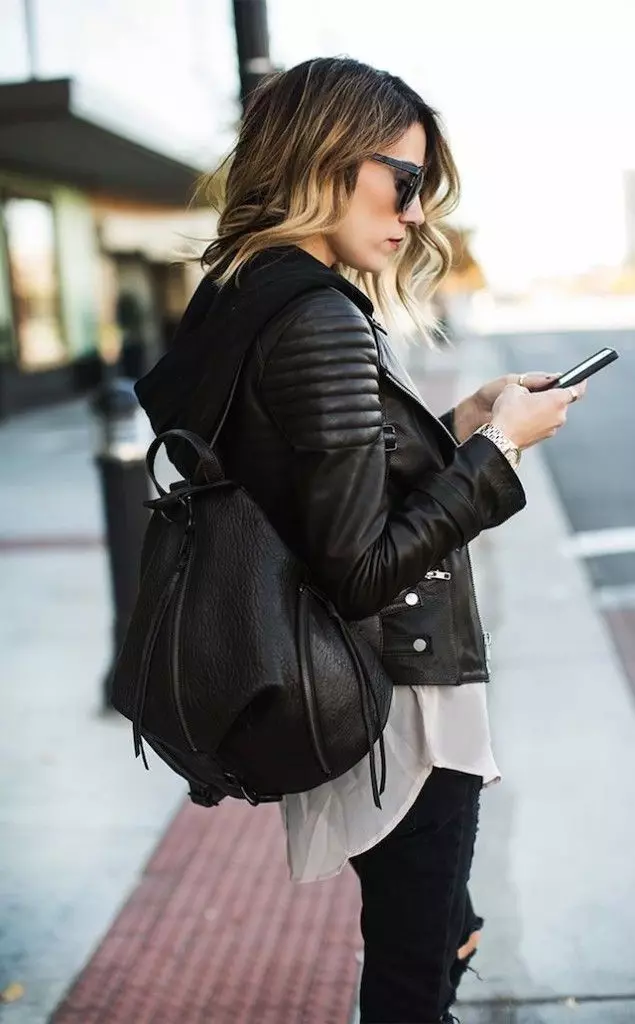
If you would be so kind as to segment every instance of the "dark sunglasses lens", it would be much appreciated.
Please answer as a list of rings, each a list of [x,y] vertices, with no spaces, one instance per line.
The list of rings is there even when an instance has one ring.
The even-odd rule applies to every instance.
[[[399,177],[396,181],[397,196],[399,212],[404,212],[411,201],[409,198],[411,192],[412,184],[411,180],[405,178]]]
[[[404,213],[415,200],[422,190],[423,180],[423,174],[420,173],[412,176],[408,182],[403,182],[399,188],[399,208],[400,212]]]

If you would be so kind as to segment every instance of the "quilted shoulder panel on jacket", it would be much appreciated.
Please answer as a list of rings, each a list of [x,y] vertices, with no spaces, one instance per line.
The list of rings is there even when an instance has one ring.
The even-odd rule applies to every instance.
[[[326,289],[303,296],[292,304],[265,329],[262,339],[265,362],[261,380],[263,398],[270,413],[289,441],[297,448],[326,450],[367,445],[377,440],[382,431],[382,412],[379,395],[379,378],[377,348],[372,328],[363,314],[346,296],[334,289]]]

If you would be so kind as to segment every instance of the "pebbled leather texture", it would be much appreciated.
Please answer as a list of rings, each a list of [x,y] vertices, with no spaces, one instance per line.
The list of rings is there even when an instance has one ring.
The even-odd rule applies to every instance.
[[[220,468],[199,485],[185,482],[170,493],[148,503],[154,509],[142,550],[140,591],[112,679],[112,704],[132,722],[137,754],[143,753],[143,738],[170,764],[193,783],[198,802],[212,804],[226,795],[248,795],[247,799],[279,799],[282,794],[308,790],[344,773],[379,743],[382,780],[378,785],[374,756],[371,760],[371,777],[377,805],[386,778],[381,736],[389,711],[394,686],[363,632],[349,628],[325,599],[314,591],[306,568],[287,548],[250,494],[224,477]]]
[[[499,525],[526,505],[520,480],[495,445],[479,434],[458,446],[446,427],[424,404],[396,358],[386,338],[347,297],[331,288],[298,298],[265,327],[247,359],[232,408],[218,445],[228,475],[240,482],[255,499],[290,549],[306,564],[317,584],[347,621],[360,620],[362,630],[380,652],[395,684],[439,683],[451,685],[488,679],[486,652],[473,587],[467,544],[485,529]],[[383,428],[394,427],[397,449],[388,452]],[[451,579],[425,579],[429,570],[444,570]]]

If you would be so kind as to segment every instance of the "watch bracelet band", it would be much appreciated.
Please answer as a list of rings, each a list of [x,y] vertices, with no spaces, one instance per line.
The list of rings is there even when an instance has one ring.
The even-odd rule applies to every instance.
[[[520,461],[521,451],[499,428],[489,423],[478,428],[475,433],[485,436],[497,446],[513,468],[517,467]]]

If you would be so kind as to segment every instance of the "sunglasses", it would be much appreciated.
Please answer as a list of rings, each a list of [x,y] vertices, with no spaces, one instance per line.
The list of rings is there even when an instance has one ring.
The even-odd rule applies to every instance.
[[[408,162],[374,153],[370,159],[388,166],[395,171],[395,182],[398,200],[397,204],[399,213],[404,213],[420,194],[424,183],[424,167]]]

